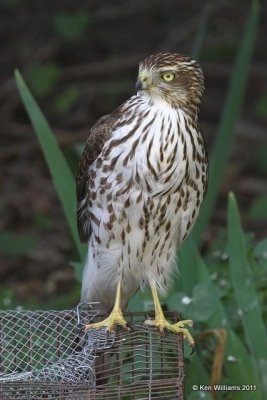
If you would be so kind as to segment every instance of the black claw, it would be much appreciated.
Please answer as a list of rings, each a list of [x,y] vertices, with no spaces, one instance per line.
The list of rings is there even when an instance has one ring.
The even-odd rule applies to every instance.
[[[191,345],[191,353],[188,355],[191,356],[195,353],[195,345]]]

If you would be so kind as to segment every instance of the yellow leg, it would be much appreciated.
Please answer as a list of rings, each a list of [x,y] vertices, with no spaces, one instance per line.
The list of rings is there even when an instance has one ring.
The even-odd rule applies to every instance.
[[[86,325],[85,328],[87,330],[95,329],[99,329],[105,327],[110,332],[114,332],[116,327],[116,325],[121,325],[123,328],[128,329],[127,325],[127,321],[124,319],[121,308],[121,281],[119,281],[117,285],[116,296],[114,306],[112,311],[108,317],[102,321],[99,322]]]
[[[169,330],[175,333],[182,333],[183,335],[188,341],[191,346],[194,347],[194,340],[189,331],[185,327],[185,325],[193,326],[193,320],[186,320],[180,321],[174,324],[169,323],[166,319],[163,312],[159,299],[155,283],[150,283],[154,303],[155,311],[155,320],[146,320],[145,323],[146,325],[153,326],[157,327],[162,333],[166,330]]]

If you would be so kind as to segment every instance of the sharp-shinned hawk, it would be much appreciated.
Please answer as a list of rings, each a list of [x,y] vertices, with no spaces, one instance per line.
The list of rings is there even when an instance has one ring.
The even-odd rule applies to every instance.
[[[185,325],[191,325],[191,320],[170,324],[165,318],[159,301],[158,292],[166,293],[176,261],[177,248],[186,238],[194,224],[207,187],[207,174],[208,162],[204,139],[198,123],[198,113],[204,86],[203,73],[198,63],[188,57],[173,53],[163,53],[150,56],[140,62],[138,79],[136,87],[137,93],[111,113],[99,119],[91,129],[80,164],[77,178],[78,220],[78,227],[81,240],[88,242],[89,250],[83,276],[82,293],[82,301],[100,302],[101,312],[112,312],[103,322],[87,325],[87,329],[98,328],[105,326],[112,332],[117,324],[127,327],[122,312],[129,300],[139,288],[149,284],[151,288],[155,307],[155,320],[148,320],[145,324],[157,326],[162,332],[165,328],[178,333],[183,333],[193,346],[193,340]]]

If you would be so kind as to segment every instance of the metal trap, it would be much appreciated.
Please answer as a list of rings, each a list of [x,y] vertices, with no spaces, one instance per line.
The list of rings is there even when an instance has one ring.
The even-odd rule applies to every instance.
[[[94,318],[103,318],[92,311],[90,304],[73,310],[59,311],[0,311],[0,399],[7,400],[15,400],[64,399],[75,400],[100,399],[107,400],[118,399],[125,400],[138,399],[183,400],[184,374],[183,347],[183,340],[181,336],[170,333],[163,336],[154,328],[146,327],[143,323],[147,316],[143,313],[127,313],[126,317],[132,329],[128,332],[119,328],[115,334],[107,334],[104,329],[85,332],[83,326]],[[168,318],[176,322],[178,316],[174,313],[169,313]]]

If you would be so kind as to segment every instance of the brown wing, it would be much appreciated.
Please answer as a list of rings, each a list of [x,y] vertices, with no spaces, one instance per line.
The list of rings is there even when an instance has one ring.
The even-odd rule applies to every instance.
[[[90,234],[90,219],[88,211],[88,204],[89,194],[88,181],[90,174],[90,168],[101,152],[106,141],[110,138],[112,131],[114,125],[123,112],[119,109],[109,115],[104,116],[95,123],[91,129],[79,165],[76,180],[77,210],[77,225],[79,234],[81,241],[88,241]]]

